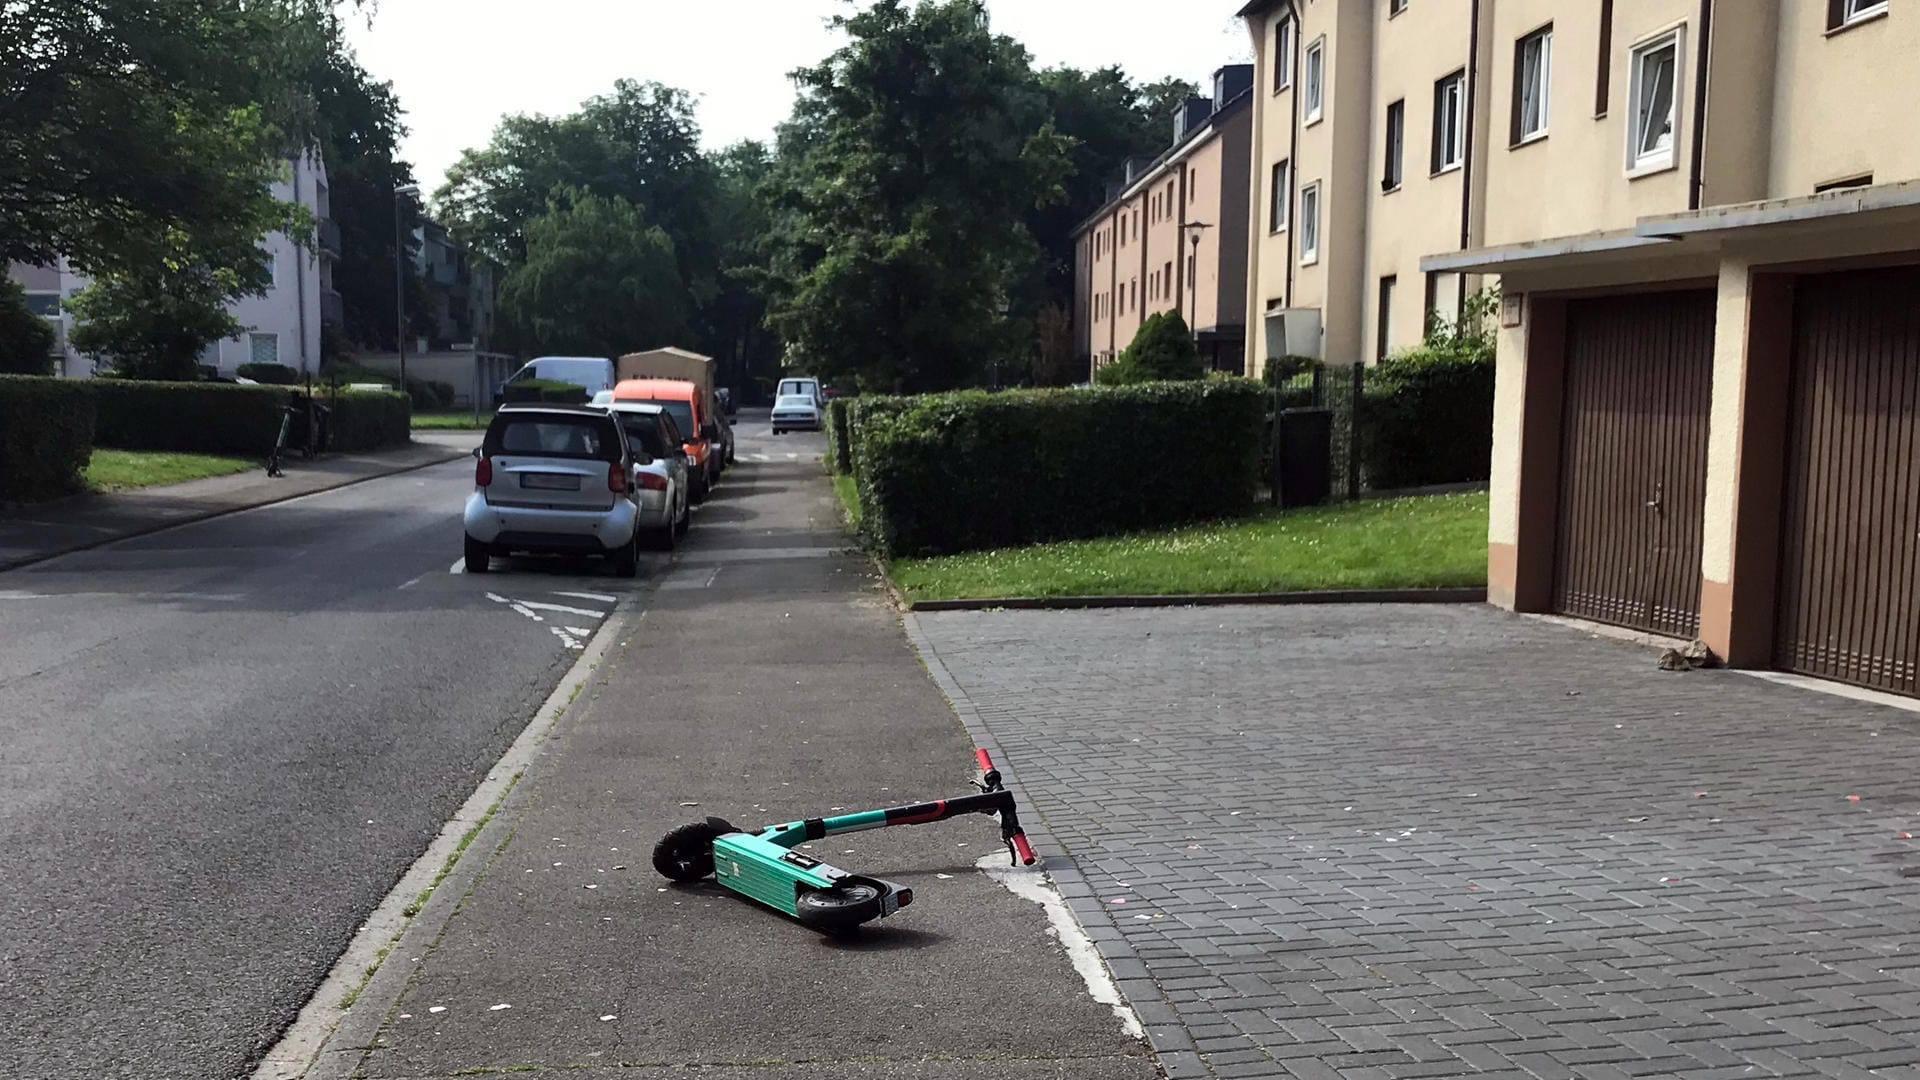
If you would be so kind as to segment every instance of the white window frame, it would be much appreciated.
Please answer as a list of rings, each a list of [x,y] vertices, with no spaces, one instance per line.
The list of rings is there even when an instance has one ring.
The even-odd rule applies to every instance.
[[[268,332],[250,331],[247,336],[247,348],[248,363],[282,363],[281,336],[278,332]],[[263,361],[258,358],[257,345],[264,340],[269,340],[273,342],[274,355],[270,361]]]
[[[1301,265],[1313,265],[1319,261],[1319,250],[1320,200],[1321,185],[1318,180],[1303,187],[1300,193],[1299,227],[1300,249],[1299,257]]]
[[[1630,179],[1676,168],[1684,118],[1682,100],[1686,76],[1686,26],[1681,24],[1663,30],[1636,43],[1629,49],[1629,82],[1625,126],[1625,171]],[[1647,89],[1644,77],[1644,61],[1650,55],[1670,48],[1673,52],[1672,85],[1669,104],[1670,134],[1665,147],[1649,152],[1641,151],[1647,133],[1642,123],[1643,95]]]
[[[1278,54],[1275,60],[1278,77],[1273,92],[1277,93],[1291,88],[1293,84],[1293,52],[1297,29],[1290,14],[1282,16],[1276,23],[1276,50]]]
[[[1545,137],[1549,134],[1550,120],[1553,30],[1550,24],[1521,37],[1517,44],[1514,92],[1515,126],[1514,145],[1525,144]],[[1527,127],[1527,104],[1530,96],[1537,100],[1536,125]],[[1532,80],[1528,79],[1528,49],[1538,45],[1538,58],[1534,66]]]
[[[1842,10],[1840,22],[1833,29],[1837,30],[1887,13],[1889,9],[1889,0],[1842,0]]]
[[[1319,122],[1324,116],[1324,84],[1326,71],[1325,56],[1325,38],[1323,34],[1307,47],[1303,64],[1303,115],[1307,125]]]
[[[1465,72],[1453,72],[1435,81],[1435,128],[1443,130],[1439,116],[1442,97],[1440,90],[1442,84],[1451,83],[1453,88],[1450,109],[1452,121],[1450,136],[1444,144],[1445,151],[1435,163],[1430,153],[1430,165],[1438,164],[1432,171],[1432,175],[1441,175],[1463,167],[1466,155]]]

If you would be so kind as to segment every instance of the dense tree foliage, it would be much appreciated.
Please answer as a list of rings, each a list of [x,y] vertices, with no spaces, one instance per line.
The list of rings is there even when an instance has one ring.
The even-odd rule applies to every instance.
[[[56,342],[56,336],[48,320],[35,314],[29,309],[23,287],[10,278],[0,276],[0,374],[47,374],[51,369],[50,354]]]
[[[1187,323],[1177,311],[1166,311],[1147,317],[1141,324],[1132,341],[1113,362],[1100,369],[1095,381],[1101,385],[1123,385],[1144,382],[1192,380],[1203,378],[1207,370]]]
[[[119,375],[135,379],[190,380],[197,378],[199,358],[207,345],[244,331],[225,305],[240,289],[229,271],[211,271],[197,264],[164,263],[137,273],[112,272],[99,277],[69,300],[76,320],[71,342],[80,352],[105,356]]]
[[[554,354],[610,357],[679,341],[687,326],[687,291],[676,262],[673,242],[662,228],[649,225],[642,209],[622,199],[565,189],[557,192],[547,211],[523,226],[527,256],[501,284],[501,312],[521,334]]]

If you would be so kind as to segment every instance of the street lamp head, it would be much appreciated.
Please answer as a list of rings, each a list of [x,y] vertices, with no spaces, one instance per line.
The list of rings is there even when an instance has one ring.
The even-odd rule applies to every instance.
[[[422,189],[418,184],[406,184],[395,189],[396,196],[416,196],[420,194]]]

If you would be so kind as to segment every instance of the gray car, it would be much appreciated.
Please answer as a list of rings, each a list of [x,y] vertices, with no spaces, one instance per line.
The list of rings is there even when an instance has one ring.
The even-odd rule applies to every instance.
[[[600,555],[606,558],[617,575],[630,578],[637,573],[640,509],[634,481],[635,460],[623,429],[606,410],[583,405],[508,405],[496,412],[477,455],[475,489],[465,507],[465,569],[470,573],[488,572],[492,556],[521,552]]]
[[[640,506],[640,528],[656,550],[672,551],[690,523],[688,462],[683,450],[684,439],[670,414],[662,406],[636,402],[614,402],[606,405],[624,429],[634,461],[635,491]]]

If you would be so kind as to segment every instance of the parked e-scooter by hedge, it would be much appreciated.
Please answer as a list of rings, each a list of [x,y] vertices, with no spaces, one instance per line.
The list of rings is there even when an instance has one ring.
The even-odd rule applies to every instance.
[[[850,873],[795,850],[799,844],[833,835],[901,825],[927,824],[970,814],[998,814],[1002,838],[1015,860],[1030,866],[1036,858],[1018,821],[1014,798],[984,749],[975,752],[984,776],[974,783],[979,793],[948,799],[776,824],[751,832],[739,830],[718,817],[676,828],[657,844],[652,858],[656,870],[673,881],[690,882],[712,875],[720,884],[824,932],[846,932],[874,919],[888,916],[913,901],[912,889],[880,878]]]

